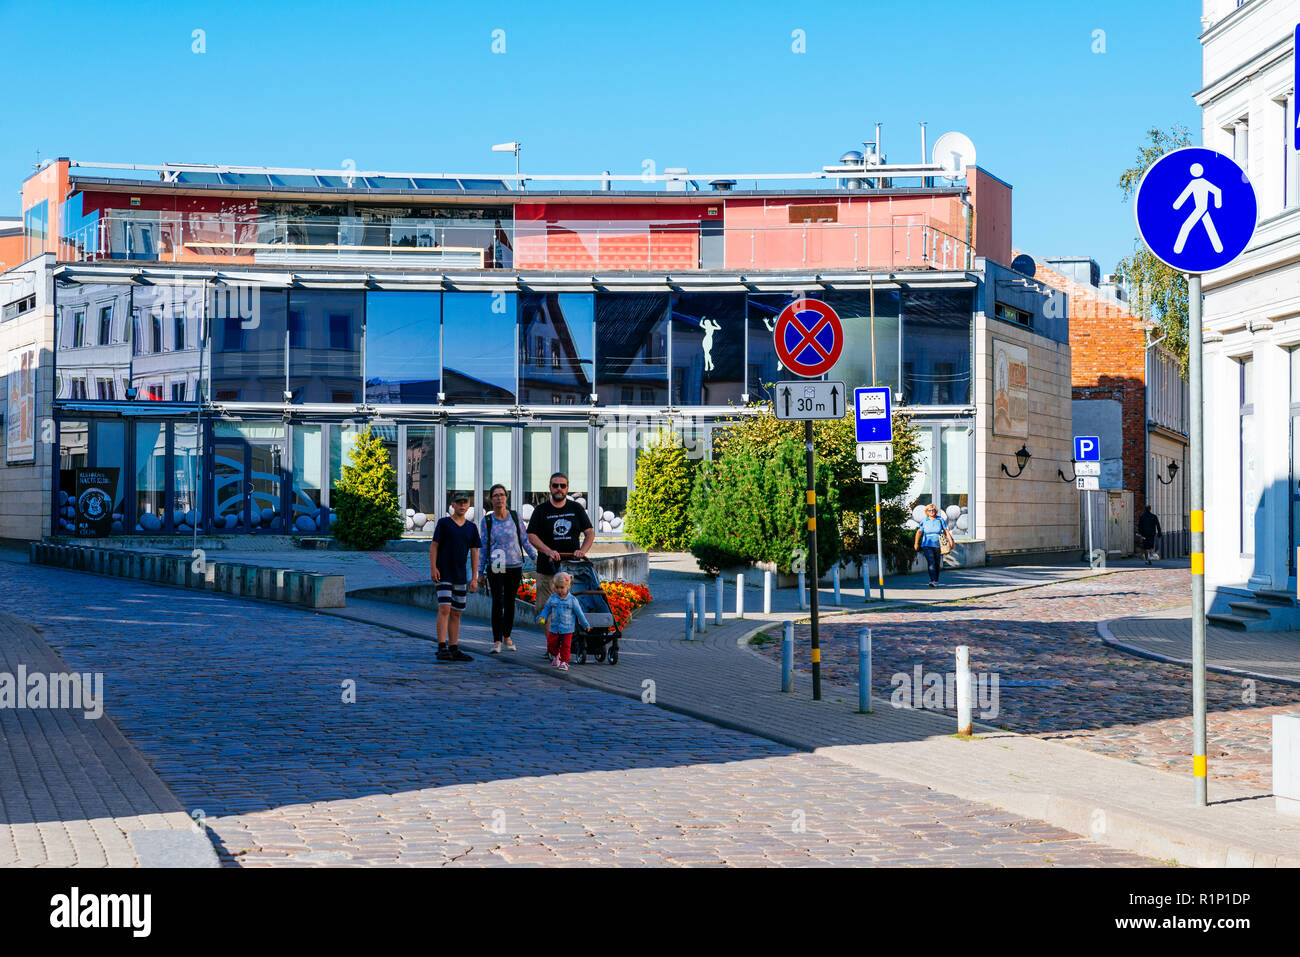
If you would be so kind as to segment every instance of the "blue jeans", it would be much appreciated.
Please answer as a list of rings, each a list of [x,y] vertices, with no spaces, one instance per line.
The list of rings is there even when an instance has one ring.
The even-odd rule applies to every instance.
[[[930,581],[938,583],[942,562],[942,556],[940,546],[922,546],[921,550],[926,558]]]

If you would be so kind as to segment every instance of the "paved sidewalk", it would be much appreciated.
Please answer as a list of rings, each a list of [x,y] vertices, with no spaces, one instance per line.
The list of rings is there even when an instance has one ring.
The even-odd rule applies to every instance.
[[[872,715],[858,715],[856,695],[827,682],[823,702],[812,702],[809,675],[796,671],[794,694],[779,692],[779,666],[742,646],[748,635],[771,622],[728,619],[693,642],[681,640],[682,615],[662,610],[646,620],[635,618],[628,630],[618,666],[591,664],[554,677],[643,700],[732,729],[742,730],[881,774],[968,799],[992,804],[1148,856],[1196,866],[1300,866],[1300,819],[1279,816],[1267,791],[1231,782],[1214,786],[1211,808],[1195,808],[1188,775],[1148,768],[1060,743],[984,727],[977,742],[958,741],[953,718],[932,712],[894,708],[877,696]],[[356,602],[329,612],[427,637],[433,633],[430,612],[380,602]],[[520,653],[505,660],[541,671],[551,671],[541,657],[542,637],[531,631],[516,632]],[[461,642],[481,652],[491,645],[488,628],[466,621]]]
[[[1206,668],[1220,673],[1280,682],[1300,686],[1300,631],[1248,631],[1224,628],[1209,624],[1206,630]],[[1102,640],[1115,647],[1158,660],[1191,667],[1191,605],[1177,608],[1100,622],[1097,627]]]
[[[163,782],[119,730],[113,719],[82,696],[77,708],[0,706],[0,866],[187,866],[216,867],[218,862],[209,841]],[[0,682],[9,679],[18,693],[37,687],[33,679],[68,673],[67,665],[30,626],[9,614],[0,611]],[[88,689],[96,699],[106,686],[92,683]],[[24,704],[37,705],[38,699],[24,696]],[[18,686],[19,675],[25,676],[24,689]],[[111,677],[105,679],[111,693]]]

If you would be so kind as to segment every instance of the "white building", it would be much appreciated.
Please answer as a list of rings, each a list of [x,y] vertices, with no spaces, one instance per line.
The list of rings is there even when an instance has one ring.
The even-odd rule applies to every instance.
[[[1300,155],[1293,146],[1296,123],[1294,34],[1300,19],[1300,0],[1205,0],[1203,7],[1203,80],[1195,99],[1202,110],[1202,144],[1234,157],[1248,172],[1259,200],[1259,223],[1251,244],[1235,264],[1204,276],[1206,535],[1207,596],[1216,623],[1253,628],[1300,626],[1300,612],[1289,597],[1296,594],[1296,550],[1300,542],[1300,430],[1300,189]]]

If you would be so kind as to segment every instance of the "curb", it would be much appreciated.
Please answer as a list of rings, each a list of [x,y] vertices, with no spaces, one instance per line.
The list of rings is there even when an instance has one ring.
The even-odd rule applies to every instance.
[[[1193,663],[1187,660],[1160,654],[1117,640],[1110,628],[1111,623],[1127,620],[1129,618],[1117,618],[1098,622],[1097,627],[1098,635],[1104,644],[1129,654],[1146,659],[1192,669]],[[1283,684],[1294,687],[1300,687],[1300,679],[1279,676],[1218,665],[1206,664],[1206,671],[1228,676],[1249,678]]]

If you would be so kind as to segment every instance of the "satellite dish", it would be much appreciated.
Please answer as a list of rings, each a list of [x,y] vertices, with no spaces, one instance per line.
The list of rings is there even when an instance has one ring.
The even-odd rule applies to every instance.
[[[1029,278],[1033,278],[1036,273],[1036,264],[1034,258],[1028,254],[1020,254],[1013,259],[1011,263],[1011,268]]]
[[[975,146],[967,136],[959,132],[948,132],[939,137],[934,143],[932,158],[934,164],[943,166],[945,170],[943,177],[951,182],[964,177],[966,168],[976,162]]]

